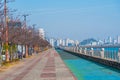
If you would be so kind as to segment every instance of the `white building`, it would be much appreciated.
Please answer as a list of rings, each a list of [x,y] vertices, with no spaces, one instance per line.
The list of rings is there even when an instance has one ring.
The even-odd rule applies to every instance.
[[[79,41],[77,40],[73,43],[77,46],[79,45]]]
[[[104,43],[104,41],[100,40],[98,40],[97,45],[103,45]]]
[[[56,42],[58,43],[56,43],[58,47],[60,44],[59,38]]]
[[[68,46],[69,42],[70,39],[66,39],[66,46]]]
[[[39,29],[39,36],[43,39],[45,39],[45,33],[44,29],[40,28]]]
[[[117,44],[117,40],[115,38],[113,41],[113,44]]]
[[[71,46],[75,45],[75,41],[68,38],[69,39],[66,39],[65,43],[66,42],[65,44],[66,46],[73,45]]]
[[[62,46],[65,46],[65,40],[62,40]]]
[[[112,38],[110,37],[108,37],[108,43],[112,43]]]
[[[65,46],[65,40],[59,39],[57,39],[57,46]]]
[[[57,39],[57,46],[60,46],[62,43],[62,39]]]
[[[120,36],[118,36],[117,39],[117,43],[120,44]]]
[[[49,41],[51,46],[55,47],[54,46],[54,42],[55,42],[53,38],[52,37]]]
[[[97,45],[97,42],[92,42],[91,45],[93,46]]]

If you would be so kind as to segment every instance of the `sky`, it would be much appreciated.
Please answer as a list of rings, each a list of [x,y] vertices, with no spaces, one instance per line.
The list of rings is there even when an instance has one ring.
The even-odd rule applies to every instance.
[[[14,12],[15,15],[18,15],[29,14],[28,18],[27,16],[27,24],[29,25],[36,24],[36,28],[42,28],[46,31],[46,35],[47,37],[60,38],[64,38],[62,39],[69,38],[75,40],[81,40],[89,38],[102,39],[103,39],[109,36],[116,38],[119,34],[120,36],[120,0],[15,0],[15,2],[9,3],[8,4],[9,7],[13,9],[17,9],[17,12]]]

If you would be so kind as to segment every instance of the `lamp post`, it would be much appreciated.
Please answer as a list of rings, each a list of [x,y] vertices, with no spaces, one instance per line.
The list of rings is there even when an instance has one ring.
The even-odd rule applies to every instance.
[[[33,48],[32,49],[34,54],[35,52],[35,43],[34,45],[33,40],[35,33],[35,28],[36,24],[33,24],[32,36],[32,44]]]
[[[5,0],[4,1],[4,12],[5,24],[4,25],[6,30],[5,31],[5,42],[6,48],[5,52],[6,58],[6,62],[10,61],[9,60],[9,56],[8,47],[8,26],[7,13],[7,4],[6,6],[7,1]]]

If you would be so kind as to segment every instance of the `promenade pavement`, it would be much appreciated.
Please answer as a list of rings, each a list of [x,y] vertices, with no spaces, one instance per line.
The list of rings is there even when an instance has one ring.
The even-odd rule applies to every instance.
[[[21,61],[23,63],[18,64],[18,65],[11,68],[4,72],[0,72],[0,80],[77,80],[73,74],[71,72],[66,66],[62,60],[57,52],[53,49],[49,49],[49,50],[43,52],[31,58],[26,59]]]

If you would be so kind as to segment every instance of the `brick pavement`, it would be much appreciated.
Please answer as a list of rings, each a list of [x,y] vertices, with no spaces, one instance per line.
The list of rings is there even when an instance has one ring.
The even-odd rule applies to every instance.
[[[0,80],[77,80],[74,76],[66,66],[62,60],[57,52],[53,49],[48,49],[50,50],[45,51],[41,54],[39,54],[32,58],[24,60],[23,63],[23,64],[16,66],[15,66],[8,70],[4,72],[1,72],[0,75]]]

